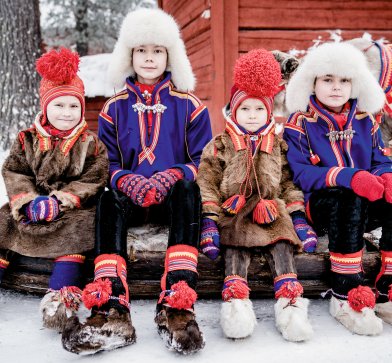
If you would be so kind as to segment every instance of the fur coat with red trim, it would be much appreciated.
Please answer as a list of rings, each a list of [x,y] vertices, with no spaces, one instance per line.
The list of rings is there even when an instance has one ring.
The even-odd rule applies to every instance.
[[[275,135],[271,154],[258,149],[253,157],[262,199],[274,199],[277,203],[279,215],[275,221],[269,224],[260,225],[253,222],[253,211],[259,201],[259,197],[254,174],[251,173],[252,194],[247,198],[244,206],[235,216],[225,214],[221,208],[222,203],[234,195],[239,194],[240,187],[246,173],[246,150],[236,151],[230,135],[226,131],[210,141],[203,151],[197,181],[200,187],[203,204],[203,212],[218,215],[218,226],[221,233],[221,245],[243,247],[256,247],[265,246],[280,240],[285,240],[290,242],[300,250],[302,245],[295,232],[289,213],[298,210],[304,211],[303,194],[293,183],[291,174],[286,157],[287,145],[279,136]]]
[[[54,258],[66,254],[82,253],[93,248],[95,240],[95,208],[97,196],[107,183],[108,175],[108,161],[106,147],[93,133],[87,130],[71,136],[68,144],[60,140],[55,144],[53,139],[43,131],[38,128],[31,128],[20,133],[3,165],[2,173],[10,203],[5,204],[0,210],[0,249],[8,249],[23,255],[34,257]],[[23,210],[25,205],[39,195],[55,195],[60,202],[60,219],[46,224],[29,224],[23,223],[24,217]],[[70,149],[66,145],[72,145]]]

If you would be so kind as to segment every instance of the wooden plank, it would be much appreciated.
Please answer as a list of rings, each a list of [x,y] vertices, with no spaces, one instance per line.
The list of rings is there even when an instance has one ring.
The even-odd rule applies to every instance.
[[[239,0],[239,8],[276,8],[276,7],[284,9],[305,9],[312,8],[322,10],[322,9],[331,10],[338,8],[353,9],[364,9],[368,10],[372,9],[385,10],[391,6],[390,0],[386,0],[382,1],[378,0],[348,0],[344,1],[338,0],[303,0],[299,1],[285,0],[276,0],[272,2],[269,0]]]
[[[211,26],[210,21],[210,19],[207,19],[199,17],[181,29],[182,37],[183,38],[185,43],[187,44],[187,42],[194,38],[205,31],[209,30]]]
[[[208,56],[210,55],[211,43],[211,39],[208,39],[203,42],[200,42],[196,44],[192,47],[187,48],[187,52],[188,56],[189,57],[193,55],[198,52],[202,52],[202,53],[205,57],[206,55]]]
[[[44,294],[47,288],[52,264],[52,260],[19,256],[13,258],[9,269],[5,275],[2,286],[14,290],[40,294]],[[155,298],[159,293],[159,283],[163,270],[165,252],[136,252],[130,259],[128,266],[128,281],[132,296]],[[313,254],[299,254],[295,256],[295,261],[299,279],[303,285],[306,296],[316,296],[327,289],[328,272],[330,268],[328,253],[315,253]],[[220,293],[224,274],[223,262],[221,258],[216,261],[211,261],[203,255],[199,255],[199,263],[198,267],[199,273],[198,291],[199,295],[207,297],[218,297]],[[272,278],[268,263],[261,255],[253,258],[250,266],[248,279],[249,285],[252,290],[252,296],[266,296],[272,294]],[[380,268],[380,261],[378,252],[369,252],[364,254],[363,263],[366,281],[371,284]],[[85,261],[85,275],[87,282],[91,281],[93,273],[93,258],[90,254]]]
[[[195,94],[198,98],[203,99],[207,99],[205,98],[211,97],[211,89],[213,86],[213,82],[211,81],[207,82],[203,82],[203,80],[201,79],[197,81],[196,87]]]
[[[331,33],[327,31],[307,30],[258,30],[254,31],[240,31],[239,36],[239,52],[242,53],[247,52],[252,49],[261,47],[270,50],[278,49],[284,51],[289,51],[290,49],[305,50],[314,45],[315,41],[320,40],[324,42],[330,40]],[[371,32],[373,39],[378,39],[383,38],[389,41],[392,41],[392,30],[387,31],[373,31]],[[355,30],[353,31],[342,31],[341,35],[344,40],[346,40],[362,36],[365,30]]]
[[[214,82],[211,90],[212,94],[211,96],[212,106],[210,110],[211,115],[213,115],[212,130],[214,134],[221,132],[224,128],[224,121],[218,117],[221,107],[226,103],[225,84],[225,51],[224,46],[225,42],[224,39],[224,2],[219,0],[211,0],[211,16],[212,38],[213,70],[213,76]]]
[[[101,110],[104,104],[108,98],[102,96],[98,96],[96,97],[86,97],[85,101],[86,105],[86,110]]]
[[[278,1],[274,1],[272,7],[271,2],[263,7],[240,7],[239,12],[239,27],[249,29],[332,29],[336,28],[347,29],[380,29],[389,30],[392,26],[392,7],[390,5],[383,8],[364,7],[361,5],[369,3],[359,1],[330,3],[332,2],[309,2],[308,6],[302,8],[298,8],[299,1],[282,2]]]
[[[195,69],[194,70],[197,80],[198,84],[200,82],[210,81],[209,82],[213,81],[212,74],[212,66],[210,63],[209,65]]]
[[[182,8],[174,14],[175,19],[181,28],[185,27],[187,25],[198,18],[201,17],[202,13],[209,8],[209,7],[205,0],[193,0],[188,2],[184,8]]]
[[[224,47],[225,55],[224,59],[225,89],[225,103],[229,101],[230,97],[230,92],[233,85],[232,78],[233,80],[233,69],[236,61],[238,57],[239,39],[238,40],[239,34],[238,30],[239,24],[239,14],[238,10],[239,2],[238,0],[233,0],[229,1],[225,1],[224,4],[224,16],[223,14],[225,20],[224,25]],[[223,130],[224,126],[223,121],[218,127]]]
[[[196,46],[200,43],[202,44],[205,42],[209,41],[211,45],[211,30],[209,27],[209,29],[198,35],[192,39],[187,42],[186,45],[188,52],[190,52],[192,48]]]

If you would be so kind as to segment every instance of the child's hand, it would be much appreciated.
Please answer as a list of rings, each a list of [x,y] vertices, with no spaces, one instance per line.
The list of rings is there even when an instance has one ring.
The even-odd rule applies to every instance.
[[[361,170],[355,173],[351,181],[351,187],[355,194],[359,196],[367,199],[372,202],[382,198],[384,193],[384,183],[382,177],[374,175],[366,171]]]
[[[45,221],[46,222],[50,222],[55,220],[59,214],[59,205],[58,201],[55,197],[43,196],[39,196],[25,206],[25,214],[28,222],[37,223]]]
[[[201,233],[201,237],[200,248],[203,253],[210,259],[215,260],[219,256],[220,250],[220,238],[219,231],[217,225],[215,221],[209,218],[203,218],[202,222]]]
[[[292,219],[295,231],[298,237],[303,244],[303,248],[305,252],[311,253],[315,251],[317,246],[318,238],[315,232],[311,226],[307,223],[306,218],[304,213],[300,211],[296,211],[291,214]]]
[[[385,190],[384,193],[385,200],[389,203],[392,203],[392,173],[385,173],[381,175],[381,179],[383,180]]]
[[[156,189],[151,183],[148,179],[141,175],[137,174],[128,174],[123,176],[117,181],[117,185],[118,189],[130,198],[133,203],[139,206],[144,207],[148,207],[156,203],[155,199]]]
[[[155,197],[156,201],[156,204],[160,204],[164,201],[168,194],[171,189],[178,180],[183,179],[184,175],[181,169],[177,168],[172,168],[164,171],[155,173],[149,180],[156,189],[156,193]]]

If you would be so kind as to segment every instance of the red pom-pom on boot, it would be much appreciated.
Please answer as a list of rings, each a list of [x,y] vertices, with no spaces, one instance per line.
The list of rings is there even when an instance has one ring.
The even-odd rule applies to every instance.
[[[107,303],[112,293],[112,284],[110,280],[106,278],[107,279],[99,279],[89,284],[87,284],[82,294],[82,300],[86,308],[90,309],[95,306],[99,307]]]

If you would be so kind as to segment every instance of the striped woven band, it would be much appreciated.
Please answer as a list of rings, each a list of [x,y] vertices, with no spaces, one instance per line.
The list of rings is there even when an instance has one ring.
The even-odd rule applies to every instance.
[[[4,259],[0,258],[0,268],[6,269],[8,267],[9,263],[10,262]]]
[[[54,262],[67,262],[82,263],[80,264],[84,263],[85,259],[85,256],[78,254],[73,254],[71,255],[66,255],[56,258]]]
[[[189,270],[197,273],[198,252],[196,248],[186,245],[176,245],[168,248],[166,256],[167,262],[167,272],[178,270]]]
[[[330,251],[331,271],[341,274],[354,274],[359,273],[363,271],[362,266],[362,258],[363,250],[357,252],[349,254],[342,254],[331,252]]]
[[[110,277],[114,278],[119,277],[126,280],[127,275],[126,264],[125,260],[121,256],[113,254],[102,254],[97,257],[94,262],[95,264],[94,277],[94,281],[101,278]]]
[[[274,279],[274,292],[277,292],[280,288],[285,282],[293,281],[297,281],[297,274],[293,273],[286,273],[288,274],[283,274],[278,276],[275,278]]]

